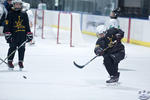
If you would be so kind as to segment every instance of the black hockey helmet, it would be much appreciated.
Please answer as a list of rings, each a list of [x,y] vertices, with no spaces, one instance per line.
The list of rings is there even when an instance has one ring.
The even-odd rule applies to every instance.
[[[118,17],[121,11],[121,9],[119,7],[111,11],[115,14],[115,17]]]

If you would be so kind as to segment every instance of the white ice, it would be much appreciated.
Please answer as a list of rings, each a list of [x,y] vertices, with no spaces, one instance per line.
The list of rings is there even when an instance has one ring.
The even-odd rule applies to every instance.
[[[95,56],[93,51],[96,41],[96,37],[86,36],[82,36],[87,44],[84,46],[74,47],[70,48],[69,45],[60,44],[56,44],[56,39],[44,39],[36,38],[36,44],[32,46],[26,45],[26,51],[24,65],[25,67],[22,72],[16,71],[11,72],[6,70],[9,68],[4,63],[0,65],[0,100],[138,100],[139,95],[137,91],[143,90],[150,91],[150,48],[146,47],[128,44],[125,43],[126,51],[126,58],[120,63],[119,67],[121,75],[120,78],[120,86],[108,86],[104,83],[109,78],[104,66],[103,65],[103,58],[101,57],[96,58],[96,59],[82,69],[77,68],[73,65],[73,61],[81,65],[85,64],[88,61]],[[3,60],[6,57],[8,48],[8,44],[6,44],[4,37],[0,37],[0,56]],[[18,58],[16,53],[15,60],[14,58],[14,63],[16,63]],[[16,66],[14,70],[18,70],[18,66]],[[24,79],[23,76],[27,76],[27,79]]]

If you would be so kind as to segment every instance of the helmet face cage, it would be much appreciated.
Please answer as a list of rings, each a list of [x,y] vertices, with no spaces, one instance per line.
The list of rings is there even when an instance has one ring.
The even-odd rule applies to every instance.
[[[13,0],[12,4],[13,3],[14,6],[16,3],[20,3],[22,6],[22,0]]]
[[[97,30],[96,35],[99,39],[100,38],[104,36],[105,36],[106,31],[106,27],[104,25],[100,25],[95,29]]]
[[[21,10],[23,5],[22,4],[22,0],[14,0],[13,2],[13,6],[16,11]],[[19,8],[14,5],[17,3],[19,3],[21,7]]]
[[[101,34],[96,33],[96,36],[99,38],[101,38],[105,36],[105,33],[101,33]]]

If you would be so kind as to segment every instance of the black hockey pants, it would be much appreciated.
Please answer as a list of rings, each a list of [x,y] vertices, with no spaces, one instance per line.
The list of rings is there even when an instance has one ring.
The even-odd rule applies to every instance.
[[[15,53],[14,53],[11,55],[12,52],[15,51],[17,47],[19,47],[21,45],[21,43],[11,43],[9,44],[9,50],[8,50],[8,53],[7,56],[9,56],[8,61],[13,61],[15,55]],[[24,54],[25,54],[25,45],[24,45],[18,49],[18,59],[19,61],[23,61],[24,60]],[[11,56],[10,56],[11,55]]]
[[[104,57],[104,64],[106,69],[110,76],[115,76],[119,77],[118,67],[118,63],[114,62],[114,60],[110,57],[111,56],[106,54]]]

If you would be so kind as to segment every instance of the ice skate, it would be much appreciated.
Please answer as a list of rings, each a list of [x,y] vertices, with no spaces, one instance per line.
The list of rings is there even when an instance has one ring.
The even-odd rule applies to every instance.
[[[12,62],[13,61],[8,61],[8,68],[9,66],[8,70],[10,71],[13,71],[14,66]]]
[[[109,80],[106,81],[106,85],[110,87],[113,86],[117,86],[121,83],[117,82],[119,81],[119,77],[117,76],[111,76]]]
[[[114,76],[115,75],[110,76],[110,79],[105,82],[107,83],[117,83],[119,80],[120,72],[119,72]]]
[[[19,70],[22,71],[24,67],[23,64],[23,62],[19,62],[18,64],[19,66]]]
[[[9,71],[13,71],[14,68],[8,68]]]
[[[119,77],[117,76],[111,76],[109,80],[106,81],[106,83],[117,83],[119,81]]]
[[[22,71],[23,69],[24,68],[19,68],[19,71]]]

